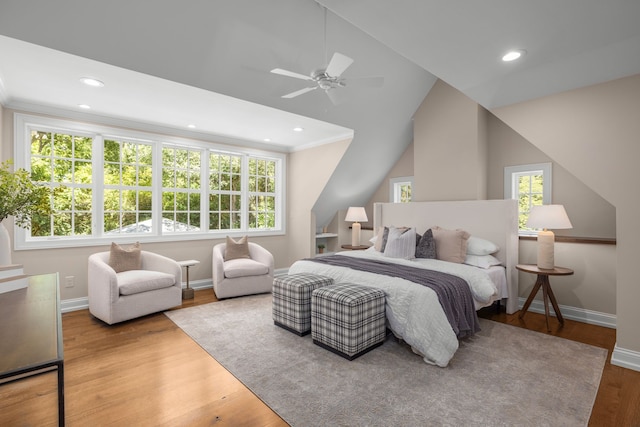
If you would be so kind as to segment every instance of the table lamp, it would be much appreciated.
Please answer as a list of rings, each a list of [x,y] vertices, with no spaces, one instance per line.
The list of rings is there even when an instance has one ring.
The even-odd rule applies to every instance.
[[[553,232],[547,229],[571,229],[572,225],[563,206],[564,205],[541,205],[539,206],[532,206],[527,223],[527,227],[532,228],[541,229],[543,230],[538,232],[537,241],[537,266],[541,269],[547,269],[551,270],[555,267],[554,256],[554,244],[555,236]]]
[[[352,246],[360,246],[360,238],[361,226],[359,222],[364,222],[368,221],[367,215],[364,207],[349,207],[344,221],[353,222],[352,227]]]

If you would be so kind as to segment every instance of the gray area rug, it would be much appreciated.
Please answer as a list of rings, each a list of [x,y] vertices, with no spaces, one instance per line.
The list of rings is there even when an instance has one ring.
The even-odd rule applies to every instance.
[[[310,335],[299,337],[274,325],[271,316],[271,294],[239,298],[168,312],[167,316],[292,426],[469,426],[582,426],[587,425],[607,356],[607,350],[491,321],[480,319],[482,331],[474,337],[463,342],[447,369],[428,365],[406,345],[389,335],[383,345],[351,362],[313,344]]]

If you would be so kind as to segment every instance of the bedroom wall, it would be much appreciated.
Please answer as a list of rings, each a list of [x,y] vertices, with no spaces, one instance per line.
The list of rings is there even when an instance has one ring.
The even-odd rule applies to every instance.
[[[484,121],[486,117],[479,105],[454,88],[439,79],[414,115],[414,184],[412,190],[413,201],[452,200],[473,200],[486,198],[486,137]]]
[[[412,142],[407,148],[399,159],[390,170],[383,180],[378,188],[374,193],[365,207],[369,221],[366,223],[362,223],[364,227],[373,227],[373,202],[389,202],[390,191],[390,187],[389,183],[390,179],[402,177],[410,177],[414,176],[414,143]],[[364,238],[362,240],[364,243]]]
[[[312,209],[322,191],[351,142],[351,139],[337,142],[294,152],[288,155],[288,167],[287,220],[289,248],[286,266],[290,266],[296,260],[310,256],[315,253],[315,232],[316,228],[315,219]]]
[[[489,113],[488,123],[490,137],[488,163],[488,197],[497,199],[502,198],[504,193],[504,167],[527,164],[552,162],[552,203],[563,204],[573,225],[572,229],[554,231],[557,235],[591,237],[615,238],[616,232],[615,207],[542,151],[495,116]]]
[[[640,238],[638,223],[640,216],[640,194],[637,190],[637,163],[640,156],[640,145],[637,140],[640,133],[640,74],[497,109],[493,113],[595,191],[616,208],[617,268],[616,308],[617,320],[617,342],[613,357],[614,362],[640,371],[640,335],[637,331],[640,319],[637,303],[640,299],[637,268],[638,259],[637,243]]]

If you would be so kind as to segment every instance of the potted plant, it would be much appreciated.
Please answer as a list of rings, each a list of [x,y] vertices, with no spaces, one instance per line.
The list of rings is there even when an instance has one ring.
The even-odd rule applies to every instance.
[[[24,169],[9,170],[13,163],[10,159],[0,164],[0,266],[11,264],[11,247],[8,233],[3,223],[4,219],[10,216],[14,217],[14,224],[23,228],[30,228],[32,215],[47,215],[51,214],[51,197],[52,191],[47,187],[35,184],[31,179],[29,172]]]
[[[322,254],[324,251],[325,246],[324,244],[320,244],[316,247],[318,247],[318,253]]]

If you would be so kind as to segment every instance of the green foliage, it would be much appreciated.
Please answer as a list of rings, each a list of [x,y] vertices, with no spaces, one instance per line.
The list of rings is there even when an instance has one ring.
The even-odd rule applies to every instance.
[[[24,228],[31,228],[31,218],[35,215],[48,215],[52,213],[52,208],[51,203],[53,192],[51,189],[37,184],[32,181],[28,171],[24,169],[19,169],[13,172],[10,169],[13,162],[9,160],[0,164],[0,221],[10,216],[14,217],[15,224]]]

